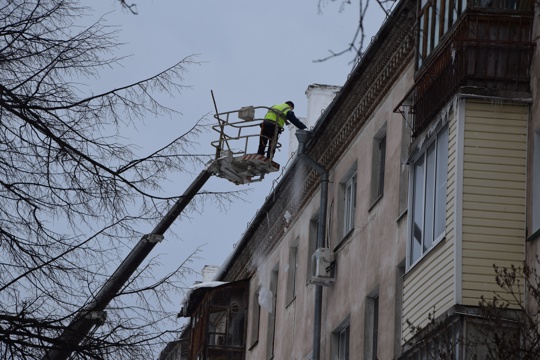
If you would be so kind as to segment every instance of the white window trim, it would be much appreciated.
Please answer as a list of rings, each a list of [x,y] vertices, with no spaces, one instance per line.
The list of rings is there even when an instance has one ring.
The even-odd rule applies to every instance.
[[[415,194],[414,190],[415,170],[415,166],[421,157],[425,157],[426,153],[432,144],[435,144],[443,130],[447,132],[446,141],[447,141],[446,152],[446,176],[448,171],[448,154],[449,150],[448,148],[449,128],[448,124],[444,124],[439,130],[434,133],[430,140],[425,144],[411,163],[410,167],[409,190],[409,213],[410,215],[409,220],[407,246],[407,270],[411,269],[436,247],[446,236],[446,229],[443,229],[442,233],[434,238],[431,246],[420,254],[418,258],[413,260],[412,250],[413,252],[413,239],[414,213],[414,198]],[[422,218],[425,214],[425,197],[424,200],[424,205],[422,208]],[[425,180],[422,186],[425,196]],[[432,221],[435,222],[435,213]],[[446,208],[446,200],[444,203],[444,208]],[[439,159],[437,154],[435,159]]]

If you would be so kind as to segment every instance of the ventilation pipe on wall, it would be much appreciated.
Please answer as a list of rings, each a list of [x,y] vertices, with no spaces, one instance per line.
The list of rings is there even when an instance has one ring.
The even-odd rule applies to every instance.
[[[320,164],[305,153],[305,147],[311,136],[311,132],[304,130],[296,130],[296,136],[299,143],[297,155],[301,160],[306,162],[311,167],[320,175],[321,183],[320,205],[319,212],[319,219],[317,233],[316,249],[324,247],[326,228],[326,220],[328,197],[328,188],[329,178],[328,171]],[[321,331],[322,299],[323,286],[319,284],[315,284],[314,322],[313,341],[313,360],[320,360]]]

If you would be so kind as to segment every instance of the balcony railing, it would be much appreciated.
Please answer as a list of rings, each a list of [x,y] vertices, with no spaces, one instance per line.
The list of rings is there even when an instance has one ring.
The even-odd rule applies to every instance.
[[[507,14],[488,12],[474,8],[467,11],[421,69],[417,72],[415,85],[412,91],[412,103],[411,111],[414,115],[413,128],[413,137],[424,131],[436,114],[460,87],[469,87],[468,91],[495,96],[502,93],[529,94],[530,66],[535,44],[531,41],[532,14],[514,16]]]

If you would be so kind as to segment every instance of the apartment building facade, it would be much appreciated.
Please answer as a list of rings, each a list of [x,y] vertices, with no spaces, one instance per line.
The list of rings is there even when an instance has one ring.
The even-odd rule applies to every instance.
[[[187,297],[182,314],[192,319],[185,335],[183,357],[190,359],[431,359],[435,351],[455,359],[469,359],[472,351],[486,351],[467,348],[461,340],[477,336],[483,325],[478,312],[479,299],[501,292],[492,266],[507,267],[535,262],[540,234],[540,112],[539,90],[538,8],[533,1],[400,0],[349,77],[308,134],[303,133],[295,160],[264,204],[211,286],[199,288]],[[516,304],[510,303],[508,322],[519,318]],[[427,331],[435,322],[437,331]]]

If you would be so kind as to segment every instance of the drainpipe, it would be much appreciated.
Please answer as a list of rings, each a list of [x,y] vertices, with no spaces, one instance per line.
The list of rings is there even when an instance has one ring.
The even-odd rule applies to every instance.
[[[321,181],[321,191],[320,200],[319,219],[317,233],[316,249],[320,248],[324,246],[324,238],[326,230],[326,220],[328,197],[328,188],[329,178],[328,171],[320,164],[305,153],[305,145],[311,136],[311,132],[304,130],[296,130],[296,136],[299,142],[297,156],[311,167],[320,175]],[[323,288],[322,285],[315,284],[314,320],[313,339],[313,351],[312,360],[320,360],[321,331],[322,297]]]

